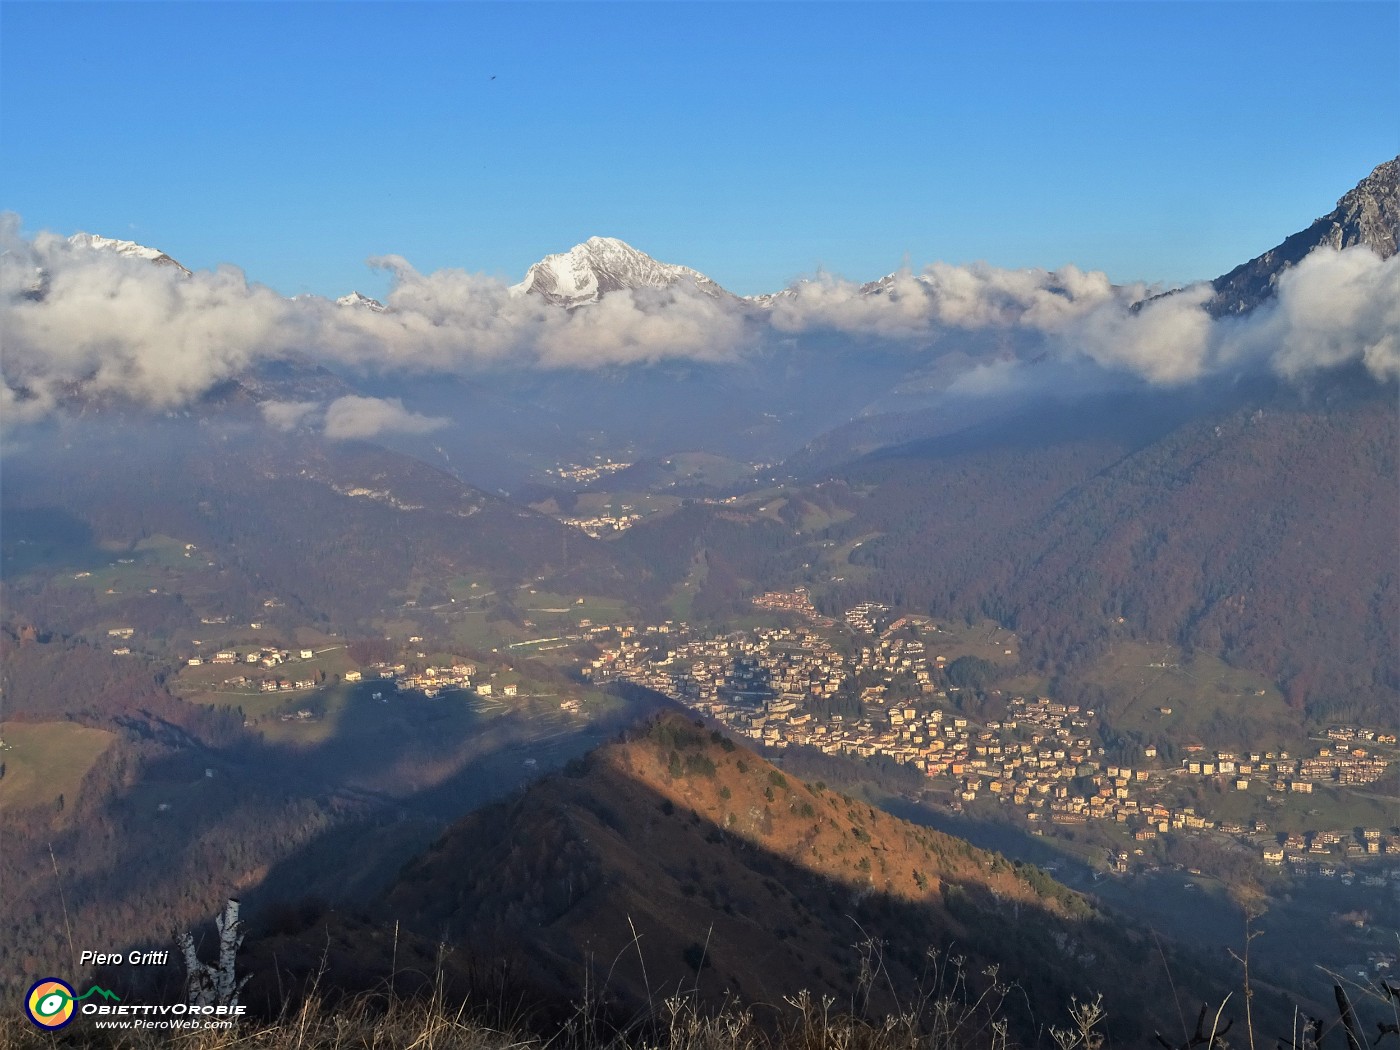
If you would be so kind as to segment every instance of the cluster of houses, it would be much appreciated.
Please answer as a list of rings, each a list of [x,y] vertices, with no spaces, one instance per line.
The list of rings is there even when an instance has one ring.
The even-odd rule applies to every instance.
[[[1357,830],[1326,830],[1282,835],[1263,849],[1263,860],[1274,865],[1287,864],[1297,875],[1312,872],[1327,877],[1336,876],[1340,871],[1333,862],[1339,857],[1349,861],[1363,860],[1369,857],[1400,855],[1400,836],[1383,834],[1381,828],[1370,827]]]
[[[908,619],[877,629],[888,608],[867,602],[845,613],[844,622],[856,632],[855,644],[842,653],[815,627],[784,627],[699,639],[679,631],[662,653],[630,628],[580,670],[595,683],[624,680],[664,693],[767,747],[806,745],[830,754],[887,757],[915,768],[952,790],[956,806],[988,798],[1016,807],[1031,824],[1073,825],[1102,820],[1119,824],[1140,843],[1170,831],[1213,831],[1237,836],[1275,865],[1298,857],[1298,851],[1257,821],[1249,828],[1210,819],[1191,805],[1165,803],[1194,778],[1208,778],[1224,789],[1306,793],[1318,782],[1343,785],[1374,782],[1394,759],[1375,748],[1394,743],[1394,735],[1363,727],[1336,727],[1314,757],[1298,758],[1286,751],[1237,752],[1188,745],[1180,762],[1165,764],[1152,744],[1132,764],[1110,761],[1092,736],[1096,712],[1043,697],[1012,697],[1003,716],[978,723],[953,709],[941,672],[948,659],[905,630]],[[1327,875],[1316,863],[1324,854],[1336,861],[1400,853],[1400,836],[1369,828],[1364,832],[1318,832],[1298,840],[1314,863],[1311,873]],[[823,700],[855,692],[859,714],[834,713]],[[763,595],[772,607],[801,611],[804,594]]]
[[[1386,747],[1393,750],[1397,741],[1396,734],[1360,726],[1332,726],[1327,732],[1327,739],[1333,743],[1319,747],[1316,756],[1300,761],[1299,778],[1310,780],[1333,781],[1345,785],[1362,785],[1375,783],[1385,775],[1389,760],[1376,752],[1378,747]]]
[[[275,647],[260,647],[244,652],[230,649],[220,650],[208,657],[197,655],[186,659],[187,666],[194,667],[205,665],[254,665],[262,671],[274,670],[292,661],[308,661],[314,659],[315,652],[308,648],[292,650]],[[322,676],[312,673],[304,673],[299,676],[238,675],[222,680],[225,686],[236,689],[253,689],[263,693],[312,690],[320,686]]]
[[[249,689],[265,693],[313,690],[320,684],[316,678],[296,678],[274,677],[252,678],[241,675],[225,679],[222,684],[233,689]]]
[[[266,669],[274,668],[293,659],[294,652],[296,659],[305,661],[314,659],[316,654],[312,649],[304,648],[293,650],[274,647],[260,647],[243,652],[232,650],[221,650],[208,657],[198,655],[188,658],[186,662],[188,666],[200,666],[204,664],[233,664],[244,663],[258,665]]]
[[[470,690],[480,697],[496,697],[513,698],[519,695],[519,686],[513,683],[498,685],[488,681],[474,681],[479,670],[473,662],[455,661],[450,665],[426,667],[419,671],[410,671],[404,663],[376,662],[365,671],[357,670],[347,672],[343,677],[346,682],[374,681],[394,692],[416,691],[429,699],[437,699],[450,690]],[[374,699],[386,700],[383,692],[375,692]]]
[[[1260,781],[1275,792],[1311,793],[1315,783],[1334,783],[1340,785],[1374,784],[1383,777],[1392,760],[1376,751],[1358,746],[1346,749],[1323,745],[1318,747],[1316,755],[1306,758],[1296,758],[1287,750],[1242,753],[1226,750],[1205,754],[1202,745],[1186,745],[1187,756],[1181,764],[1188,775],[1211,779],[1224,777],[1235,790],[1248,790],[1252,781]]]
[[[862,602],[846,611],[843,618],[848,626],[859,634],[875,634],[881,617],[889,612],[889,608],[883,604],[872,602]]]
[[[565,480],[584,485],[591,483],[602,477],[622,471],[633,465],[628,462],[619,462],[599,459],[592,464],[584,465],[572,464],[555,468],[546,472]]]
[[[807,589],[800,587],[790,592],[773,591],[757,596],[752,599],[754,605],[759,608],[790,613],[804,617],[820,625],[828,628],[834,625],[834,621],[821,616],[811,602]]]
[[[626,513],[628,508],[624,508],[624,512],[616,515],[598,515],[590,517],[563,517],[559,519],[562,523],[579,529],[594,539],[608,532],[621,532],[631,527],[642,519],[642,515],[635,513]]]
[[[226,649],[187,657],[183,663],[192,668],[214,665],[248,668],[248,672],[223,679],[222,684],[229,689],[267,693],[288,692],[318,689],[326,683],[326,671],[308,669],[299,674],[271,673],[289,671],[299,663],[311,661],[328,650],[317,651],[310,648],[285,648],[272,645],[260,645],[253,648]],[[385,696],[412,691],[433,699],[450,690],[471,690],[480,697],[514,698],[520,694],[518,684],[475,680],[479,669],[474,663],[454,659],[449,665],[410,670],[406,663],[377,662],[361,668],[344,671],[339,678],[347,683],[373,682],[386,688],[373,693],[373,698],[387,701]],[[115,628],[109,632],[113,638],[127,639],[135,632],[130,628]],[[299,712],[289,717],[310,717]],[[421,637],[412,637],[409,641],[422,642]]]
[[[804,695],[828,696],[835,694],[848,677],[841,660],[824,638],[807,628],[766,630],[707,639],[690,638],[682,625],[675,633],[683,639],[669,649],[669,655],[662,661],[654,660],[647,636],[673,633],[671,623],[638,628],[627,625],[619,629],[620,641],[582,669],[584,677],[600,684],[618,680],[628,681],[720,711],[732,708],[736,713],[753,714],[768,703],[794,708]]]

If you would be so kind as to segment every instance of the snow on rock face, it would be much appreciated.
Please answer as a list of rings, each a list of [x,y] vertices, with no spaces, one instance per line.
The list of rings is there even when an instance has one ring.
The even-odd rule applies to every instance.
[[[684,266],[662,263],[616,238],[593,237],[565,253],[551,254],[529,268],[523,281],[511,288],[513,294],[537,294],[553,304],[571,307],[597,302],[604,294],[625,289],[666,288],[684,282],[692,283],[700,292],[715,298],[728,298],[730,294],[703,274]]]
[[[143,259],[159,265],[173,266],[186,275],[190,274],[189,270],[162,251],[130,241],[103,237],[95,234],[77,233],[67,239],[73,247],[109,252],[127,257]]]
[[[336,300],[337,304],[341,306],[356,307],[368,310],[375,313],[383,313],[387,309],[384,304],[357,291],[352,291],[351,293]]]
[[[781,302],[790,301],[796,298],[797,292],[792,288],[786,288],[777,292],[757,294],[744,297],[745,302],[762,309],[769,309]]]

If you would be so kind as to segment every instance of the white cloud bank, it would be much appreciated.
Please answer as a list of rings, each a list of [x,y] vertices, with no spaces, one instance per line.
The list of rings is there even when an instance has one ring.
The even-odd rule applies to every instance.
[[[1220,359],[1266,358],[1275,370],[1291,378],[1312,370],[1360,360],[1372,374],[1381,379],[1400,379],[1400,254],[1383,261],[1366,248],[1341,251],[1315,251],[1280,277],[1277,300],[1257,312],[1258,316],[1234,321],[1222,331]]]
[[[340,306],[321,297],[284,298],[230,267],[184,275],[180,270],[77,245],[50,233],[24,238],[17,215],[0,215],[1,416],[10,424],[41,418],[71,396],[121,398],[164,410],[189,403],[215,384],[259,363],[294,353],[372,374],[467,372],[488,368],[592,368],[678,359],[723,362],[776,339],[826,331],[908,346],[912,354],[967,332],[1008,334],[1064,362],[1084,361],[1160,384],[1181,384],[1223,368],[1252,364],[1291,376],[1357,360],[1381,380],[1400,377],[1400,256],[1383,261],[1366,249],[1318,250],[1281,278],[1276,299],[1246,316],[1213,322],[1200,307],[1210,290],[1203,284],[1132,310],[1151,290],[1142,285],[1114,286],[1104,274],[1071,267],[1050,271],[939,264],[879,281],[880,291],[829,276],[796,284],[765,309],[706,296],[689,285],[612,294],[593,305],[567,312],[531,296],[513,295],[502,281],[451,269],[422,274],[397,255],[371,260],[394,277],[385,313]],[[280,402],[263,408],[268,423],[286,429],[318,420],[333,437],[366,436],[388,430],[424,432],[442,422],[414,415],[398,403],[344,398],[328,407]],[[990,358],[979,367],[981,386],[992,386],[1007,364]]]
[[[823,328],[846,333],[926,340],[958,331],[998,331],[1036,336],[1040,350],[1063,360],[1087,359],[1105,368],[1137,375],[1155,384],[1182,384],[1224,368],[1254,362],[1288,377],[1359,360],[1379,379],[1400,378],[1400,255],[1383,261],[1364,246],[1342,251],[1320,248],[1279,278],[1276,297],[1245,316],[1213,321],[1201,306],[1213,293],[1207,282],[1144,303],[1153,290],[1142,284],[1114,286],[1102,272],[1087,272],[1071,266],[1055,271],[998,269],[981,265],[964,267],[936,264],[917,276],[908,271],[890,276],[877,294],[854,282],[825,278],[796,285],[772,306],[772,326],[782,332],[799,333]]]
[[[318,297],[285,298],[228,267],[185,275],[181,270],[72,243],[57,235],[20,236],[18,216],[0,216],[0,329],[4,336],[0,408],[9,422],[41,418],[70,396],[122,398],[164,410],[189,403],[215,384],[262,362],[295,354],[372,373],[467,372],[485,367],[582,368],[655,362],[675,358],[718,361],[736,357],[746,340],[744,317],[688,286],[614,294],[588,310],[563,311],[529,296],[512,295],[503,282],[449,268],[424,275],[395,255],[370,261],[392,273],[395,282],[384,313],[342,306]],[[270,423],[287,425],[286,408],[274,410]]]

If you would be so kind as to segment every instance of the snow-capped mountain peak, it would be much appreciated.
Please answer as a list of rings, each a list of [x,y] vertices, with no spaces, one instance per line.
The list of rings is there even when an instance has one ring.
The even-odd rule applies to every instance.
[[[382,303],[357,291],[352,291],[351,293],[337,299],[337,304],[341,306],[362,308],[375,313],[384,313],[388,308]]]
[[[802,279],[790,286],[777,291],[746,296],[743,301],[753,306],[765,310],[769,310],[781,303],[796,299],[799,293],[800,286],[810,282],[806,279]]]
[[[76,248],[107,252],[130,258],[142,259],[158,265],[173,266],[188,276],[191,272],[177,261],[162,251],[132,241],[103,237],[99,235],[79,232],[68,238],[68,243]]]
[[[616,238],[594,236],[565,253],[551,254],[529,268],[522,282],[512,287],[512,294],[537,294],[554,304],[572,307],[595,302],[608,293],[625,289],[664,288],[690,281],[701,293],[718,298],[729,297],[729,293],[703,274],[684,266],[662,263]]]

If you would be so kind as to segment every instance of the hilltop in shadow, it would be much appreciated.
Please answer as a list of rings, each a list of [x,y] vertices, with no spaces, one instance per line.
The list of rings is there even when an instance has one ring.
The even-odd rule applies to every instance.
[[[1104,992],[1115,1036],[1140,1042],[1154,1027],[1175,1030],[1179,995],[1186,1011],[1225,995],[1235,977],[1122,924],[1038,871],[897,818],[817,784],[805,784],[698,724],[671,714],[599,749],[523,792],[464,817],[403,870],[387,891],[355,915],[284,912],[282,927],[250,943],[245,967],[256,974],[247,1000],[272,1013],[313,987],[318,997],[392,988],[401,994],[444,987],[478,1003],[489,997],[554,1024],[568,1019],[582,1000],[606,1023],[625,1026],[652,1015],[676,994],[711,1010],[733,1001],[775,1009],[803,989],[840,1010],[876,1018],[905,1011],[918,1000],[951,994],[995,997],[999,1010],[1025,1036],[1058,1019],[1071,1000]]]

